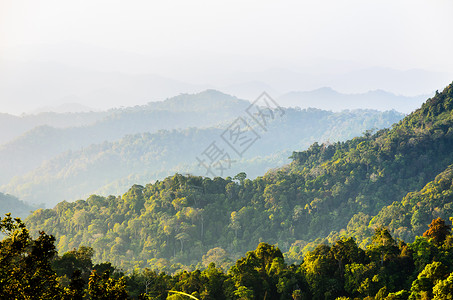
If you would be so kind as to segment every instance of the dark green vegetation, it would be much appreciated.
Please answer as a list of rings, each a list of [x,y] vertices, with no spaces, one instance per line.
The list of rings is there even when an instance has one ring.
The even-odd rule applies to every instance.
[[[286,263],[280,248],[261,242],[257,248],[236,261],[226,273],[212,262],[203,270],[181,271],[172,274],[158,273],[149,269],[135,270],[126,275],[108,263],[92,264],[93,249],[83,246],[65,253],[61,256],[56,255],[54,237],[41,232],[37,239],[32,239],[24,224],[18,219],[13,220],[9,215],[0,221],[0,230],[7,235],[0,243],[0,299],[147,299],[161,300],[170,299],[187,299],[182,294],[189,295],[195,299],[231,300],[288,299],[345,299],[400,299],[404,300],[431,299],[453,299],[453,238],[450,227],[441,218],[434,219],[422,237],[417,237],[415,242],[407,244],[400,240],[395,240],[386,228],[377,227],[370,243],[365,249],[360,248],[353,238],[343,237],[334,241],[332,245],[320,244],[306,254],[304,259],[290,265]]]
[[[216,91],[210,90],[194,95],[181,95],[162,102],[111,111],[99,121],[79,127],[57,128],[46,126],[38,127],[0,147],[0,189],[31,203],[45,203],[47,207],[52,207],[59,201],[85,198],[94,193],[106,195],[123,193],[133,184],[150,182],[178,172],[204,175],[206,171],[199,167],[195,157],[204,151],[237,117],[246,115],[245,111],[250,103]],[[285,109],[285,115],[273,121],[266,132],[260,132],[262,138],[245,153],[243,158],[231,157],[236,161],[224,176],[232,176],[244,170],[253,178],[272,168],[288,163],[288,149],[306,149],[315,141],[334,141],[350,139],[371,128],[384,128],[400,120],[404,116],[394,111],[386,112],[363,110],[346,111],[337,113],[313,109],[303,110]]]
[[[419,191],[408,193],[401,201],[397,201],[388,206],[383,208],[371,221],[371,226],[379,226],[386,225],[394,236],[404,239],[413,240],[416,235],[421,235],[424,230],[425,225],[428,219],[438,217],[447,219],[453,215],[453,166],[449,165],[446,170],[438,175],[433,181],[429,183]]]
[[[19,218],[13,219],[8,215],[0,220],[0,232],[6,235],[0,243],[0,299],[82,299],[87,284],[86,294],[92,299],[125,299],[127,294],[124,279],[115,280],[108,275],[111,268],[109,264],[93,265],[91,261],[92,249],[83,246],[76,251],[68,252],[61,257],[57,256],[54,244],[55,238],[42,232],[33,240],[23,222]],[[93,268],[108,271],[99,276],[93,269]]]

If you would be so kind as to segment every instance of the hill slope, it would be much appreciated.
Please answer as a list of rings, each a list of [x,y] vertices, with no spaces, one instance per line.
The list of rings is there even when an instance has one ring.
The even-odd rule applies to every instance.
[[[109,112],[98,112],[64,113],[43,112],[38,114],[17,116],[1,113],[0,114],[0,128],[6,128],[9,130],[0,130],[0,145],[11,141],[36,127],[48,125],[57,128],[77,127],[90,125],[100,120],[109,114]]]
[[[104,117],[86,126],[78,126],[59,128],[43,125],[30,130],[21,136],[10,142],[0,146],[0,169],[4,170],[0,176],[0,184],[5,184],[15,176],[20,176],[34,169],[47,160],[67,151],[79,150],[92,144],[99,144],[105,141],[114,141],[122,138],[126,135],[148,132],[154,132],[164,129],[173,129],[195,127],[207,127],[232,120],[242,113],[251,103],[213,90],[208,90],[194,95],[183,94],[160,102],[151,103],[147,105],[114,110],[98,114]],[[24,117],[21,124],[30,120]],[[57,120],[50,121],[52,125]],[[72,118],[72,113],[67,115]]]
[[[2,217],[7,213],[11,213],[12,218],[23,218],[27,217],[30,213],[32,211],[36,209],[36,208],[26,203],[11,195],[0,193],[0,214]]]
[[[396,237],[407,240],[413,240],[417,235],[421,235],[424,231],[425,225],[430,219],[434,219],[439,217],[446,220],[453,215],[453,165],[450,165],[432,181],[426,184],[421,190],[408,193],[401,201],[397,201],[388,206],[383,208],[370,222],[370,226],[387,226]]]
[[[453,84],[429,100],[419,109],[391,128],[343,142],[327,145],[314,144],[306,151],[293,153],[291,165],[252,180],[245,179],[244,173],[233,178],[210,178],[176,175],[146,186],[135,185],[121,197],[105,197],[94,196],[72,203],[62,202],[51,210],[38,210],[26,220],[33,231],[44,229],[48,232],[56,235],[59,249],[63,251],[84,244],[93,245],[97,259],[110,260],[129,269],[134,265],[150,265],[157,268],[161,265],[179,262],[192,265],[211,249],[219,246],[234,255],[253,248],[261,241],[278,244],[283,251],[293,250],[297,247],[303,247],[307,242],[343,231],[352,226],[363,215],[374,216],[384,207],[402,199],[408,192],[420,190],[453,163],[453,154],[450,150],[453,145]]]

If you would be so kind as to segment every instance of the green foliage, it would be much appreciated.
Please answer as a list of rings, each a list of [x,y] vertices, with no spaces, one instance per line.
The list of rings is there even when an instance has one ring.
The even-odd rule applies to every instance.
[[[14,220],[9,215],[0,222],[0,229],[7,235],[0,243],[0,297],[7,299],[127,299],[150,299],[159,300],[170,299],[231,300],[246,299],[250,300],[269,299],[387,299],[409,300],[428,299],[453,299],[453,245],[439,242],[432,238],[419,237],[413,244],[406,244],[401,240],[398,245],[386,228],[376,228],[371,245],[365,250],[360,249],[353,238],[340,238],[331,246],[320,244],[306,254],[302,263],[297,265],[287,265],[278,247],[265,243],[260,243],[257,248],[238,260],[226,274],[211,262],[205,270],[181,271],[169,275],[145,269],[137,269],[125,276],[117,272],[115,276],[111,276],[115,270],[110,263],[103,263],[93,266],[91,259],[93,252],[92,248],[84,247],[66,253],[59,257],[54,250],[54,239],[43,232],[37,240],[31,240],[24,224],[18,219]],[[419,272],[416,267],[422,240],[431,246],[424,247],[426,263]],[[87,284],[83,279],[83,272],[92,268]],[[71,283],[65,284],[62,279],[72,273]],[[444,224],[442,220],[434,220],[432,224]],[[445,240],[452,239],[452,234],[448,233]],[[435,259],[446,260],[445,264]]]
[[[342,235],[355,236],[361,248],[372,242],[375,263],[382,266],[388,261],[400,258],[396,254],[399,248],[396,240],[385,242],[385,234],[412,241],[416,235],[421,235],[431,220],[440,216],[447,217],[450,212],[453,174],[448,166],[453,163],[453,131],[449,127],[453,120],[453,113],[447,109],[453,94],[451,85],[392,128],[342,142],[331,144],[314,144],[306,151],[292,153],[292,164],[270,172],[253,180],[247,179],[245,174],[240,173],[234,178],[212,178],[178,174],[145,186],[135,185],[121,197],[90,196],[87,200],[79,200],[73,203],[61,202],[54,209],[38,210],[26,220],[34,234],[43,229],[56,237],[58,250],[64,252],[83,245],[90,245],[95,251],[94,260],[109,261],[127,270],[139,267],[149,267],[172,273],[182,268],[193,269],[211,249],[220,248],[225,250],[224,262],[215,261],[225,268],[228,260],[252,249],[262,241],[278,244],[291,262],[299,263],[304,253],[315,248],[320,242],[333,243]],[[428,200],[430,180],[447,168],[435,181],[435,190],[440,200]],[[374,228],[388,225],[388,231],[381,231],[380,242],[371,240]]]
[[[453,177],[453,165],[449,165],[443,172],[436,176],[434,180],[427,183],[420,191],[410,192],[400,201],[395,202],[389,206],[383,208],[371,222],[374,225],[387,225],[394,235],[407,240],[413,240],[416,235],[420,235],[424,233],[425,226],[434,218],[447,218],[453,214],[453,208],[452,204],[453,198],[453,187],[452,183]],[[447,226],[440,232],[439,243],[446,234],[448,230]],[[440,224],[432,226],[437,226],[444,227]],[[425,233],[431,235],[432,233]]]
[[[127,299],[126,283],[126,279],[123,277],[118,280],[109,277],[109,274],[103,273],[105,274],[100,275],[95,271],[93,271],[89,278],[88,289],[88,293],[92,299],[107,300],[122,300]]]
[[[38,238],[34,240],[30,237],[29,233],[24,224],[19,218],[12,219],[8,213],[0,222],[0,231],[6,235],[0,243],[0,299],[56,299],[62,295],[62,290],[57,281],[57,277],[51,266],[51,260],[55,254],[54,238],[42,232],[40,233]]]
[[[140,282],[131,294],[137,295],[145,293],[143,283],[157,291],[152,297],[161,300],[169,289],[180,291],[203,299],[239,299],[288,299],[292,298],[333,299],[340,297],[390,299],[417,299],[449,297],[453,257],[453,239],[450,228],[444,220],[453,214],[453,152],[449,150],[453,145],[453,86],[451,85],[392,128],[334,144],[314,144],[306,151],[293,153],[291,164],[252,180],[246,178],[245,174],[239,174],[234,178],[210,178],[178,174],[145,186],[135,185],[121,197],[103,197],[94,195],[72,203],[61,202],[54,209],[38,210],[26,220],[33,235],[44,229],[55,236],[58,250],[64,252],[86,245],[93,246],[95,262],[108,261],[129,271],[149,267],[156,271],[136,273],[129,283]],[[124,286],[118,278],[110,280],[102,277],[92,277],[101,286],[93,285],[93,294],[105,286],[121,291]],[[246,256],[236,261],[227,274],[210,262],[225,269],[245,251]],[[75,275],[72,286],[76,287],[82,275]],[[285,264],[284,255],[295,265]],[[208,271],[194,270],[208,265]]]
[[[445,299],[453,299],[453,273],[451,273],[446,280],[439,280],[435,286],[434,285],[433,292],[434,298],[432,298],[436,300]]]
[[[53,260],[52,265],[58,276],[63,276],[66,274],[72,275],[77,272],[77,276],[85,282],[87,282],[93,266],[91,259],[94,253],[92,248],[82,246],[77,249],[72,250],[65,253],[60,257],[57,257]]]
[[[92,267],[91,258],[93,254],[93,248],[83,247],[66,253],[61,257],[57,256],[54,243],[55,238],[40,231],[38,239],[32,239],[24,223],[18,218],[12,219],[9,213],[0,220],[0,231],[6,235],[0,242],[0,299],[85,299],[86,283],[88,283],[88,293],[92,299],[127,299],[127,294],[124,277],[117,280],[110,277],[108,272],[104,272],[100,277],[94,270],[90,277]]]

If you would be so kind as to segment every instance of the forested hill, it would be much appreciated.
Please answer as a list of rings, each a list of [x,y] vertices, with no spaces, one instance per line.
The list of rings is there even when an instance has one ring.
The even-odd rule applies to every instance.
[[[453,163],[453,86],[450,85],[425,103],[422,107],[391,128],[343,142],[326,145],[313,144],[307,151],[293,153],[291,164],[251,181],[242,173],[233,178],[210,178],[176,175],[146,186],[135,185],[121,197],[104,197],[94,196],[73,203],[61,202],[53,210],[37,210],[27,221],[33,232],[43,230],[56,236],[59,250],[66,251],[82,244],[93,246],[97,260],[109,260],[124,267],[147,266],[164,269],[175,263],[194,264],[200,261],[203,255],[223,252],[225,259],[255,248],[259,242],[277,243],[289,258],[297,257],[308,243],[318,238],[333,237],[347,233],[354,234],[366,242],[367,232],[360,236],[361,225],[366,227],[370,219],[380,212],[382,208],[402,199],[408,193],[420,190]],[[426,227],[431,219],[422,225]]]
[[[400,200],[409,192],[419,190],[428,182],[432,180],[449,165],[453,163],[453,154],[451,150],[453,145],[453,92],[451,84],[441,93],[430,99],[419,109],[402,120],[391,129],[382,130],[373,135],[367,135],[345,142],[326,146],[313,144],[308,151],[293,153],[294,162],[285,178],[297,178],[297,186],[303,187],[304,192],[297,193],[308,202],[308,207],[311,222],[306,224],[313,228],[326,228],[325,233],[331,232],[331,227],[344,228],[343,220],[333,217],[337,214],[350,217],[357,212],[374,215],[384,206]],[[313,223],[316,219],[319,224]]]
[[[396,201],[390,205],[382,209],[370,222],[370,227],[381,226],[387,226],[393,235],[401,239],[412,240],[418,235],[423,234],[424,226],[430,217],[439,217],[447,219],[453,217],[453,165],[449,165],[446,170],[438,175],[435,179],[423,187],[420,191],[410,192],[400,201]]]

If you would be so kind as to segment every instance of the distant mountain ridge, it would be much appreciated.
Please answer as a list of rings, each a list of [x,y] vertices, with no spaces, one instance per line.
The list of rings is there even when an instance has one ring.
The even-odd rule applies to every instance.
[[[28,126],[27,122],[36,120],[53,124],[59,121],[68,125],[77,121],[77,118],[84,118],[91,117],[90,122],[81,122],[83,126],[67,126],[63,128],[56,128],[44,125],[32,129],[8,143],[0,145],[0,167],[3,171],[0,175],[0,184],[4,184],[12,178],[23,174],[37,167],[44,161],[64,152],[78,150],[89,145],[118,140],[129,134],[133,134],[149,132],[153,133],[159,130],[182,129],[192,127],[204,128],[230,122],[243,113],[250,103],[222,93],[217,91],[208,90],[194,95],[184,94],[159,102],[154,102],[147,105],[125,108],[96,113],[68,114],[40,114],[36,116],[26,116],[22,118],[9,116],[5,123],[24,121]],[[49,116],[49,122],[38,118]],[[6,128],[15,125],[11,124],[5,124]],[[65,116],[68,120],[64,120]]]
[[[5,143],[10,142],[36,127],[47,125],[51,127],[60,128],[92,126],[96,123],[109,122],[105,119],[119,118],[119,116],[141,111],[162,111],[169,110],[173,112],[211,111],[211,116],[215,109],[219,113],[226,110],[240,115],[251,102],[239,99],[215,90],[209,89],[192,95],[186,93],[160,101],[148,102],[147,104],[100,111],[63,113],[47,112],[17,116],[0,113],[0,128],[9,128],[0,132],[0,146]],[[336,92],[331,88],[326,87],[315,90],[302,92],[291,92],[279,97],[274,97],[281,106],[287,107],[316,108],[326,110],[340,111],[346,109],[374,109],[383,111],[394,109],[400,112],[408,113],[421,104],[426,97],[422,96],[411,97],[399,96],[380,90],[372,91],[362,94],[344,94]],[[252,102],[258,97],[262,90],[250,97]],[[136,132],[129,130],[120,133],[118,139],[122,135]],[[82,104],[74,104],[81,110]],[[211,121],[206,123],[212,125]],[[189,126],[198,126],[197,124]]]
[[[36,209],[36,207],[22,201],[12,195],[0,193],[0,215],[4,216],[7,213],[11,213],[12,218],[26,218],[32,211]]]
[[[193,64],[192,73],[173,78],[164,75],[172,73],[165,69],[159,71],[147,58],[130,53],[125,57],[119,53],[114,54],[129,62],[121,68],[117,65],[110,62],[111,57],[105,57],[105,49],[93,49],[89,46],[75,43],[61,48],[61,53],[55,52],[56,45],[48,46],[46,50],[40,53],[29,53],[27,62],[9,61],[0,59],[0,98],[9,102],[8,106],[0,106],[0,111],[12,111],[17,114],[33,111],[37,108],[36,103],[43,105],[53,105],[60,103],[76,102],[90,107],[97,103],[103,102],[98,109],[126,106],[130,103],[143,105],[151,101],[161,100],[180,93],[195,93],[208,89],[215,89],[253,101],[264,89],[276,97],[294,91],[308,91],[324,86],[329,86],[344,93],[356,93],[372,90],[381,89],[397,94],[414,96],[433,92],[437,86],[447,85],[452,74],[419,69],[397,70],[388,68],[370,67],[363,68],[329,60],[320,60],[304,66],[294,67],[283,66],[247,72],[238,72],[231,70],[227,72],[217,72],[201,81],[197,75],[197,62],[179,62]],[[81,53],[75,49],[79,49],[86,55],[92,51],[96,53],[89,64],[86,60],[73,61]],[[14,49],[12,53],[26,51],[25,49]],[[57,59],[62,52],[67,59]],[[175,58],[171,57],[172,63],[177,65]],[[225,57],[226,63],[233,57]],[[334,74],[329,72],[333,69],[338,69]],[[149,74],[151,69],[157,74]],[[133,64],[135,68],[129,69]]]
[[[10,142],[24,134],[28,131],[40,126],[49,126],[57,128],[80,127],[92,124],[102,119],[110,113],[108,112],[93,112],[71,113],[42,112],[37,114],[16,116],[8,114],[0,113],[0,138],[0,145]]]
[[[423,95],[412,97],[401,96],[382,90],[376,90],[358,94],[344,94],[336,91],[329,87],[324,87],[310,91],[297,91],[288,93],[283,95],[278,98],[279,103],[283,106],[288,107],[299,107],[303,108],[312,107],[327,110],[339,111],[347,109],[374,109],[383,111],[393,109],[400,112],[409,113],[417,108],[424,102],[428,95]]]

